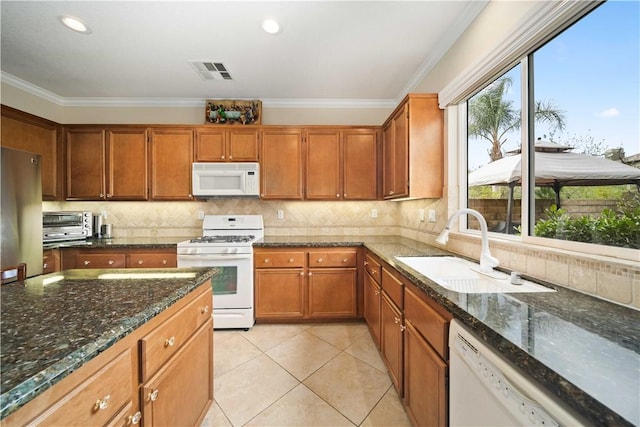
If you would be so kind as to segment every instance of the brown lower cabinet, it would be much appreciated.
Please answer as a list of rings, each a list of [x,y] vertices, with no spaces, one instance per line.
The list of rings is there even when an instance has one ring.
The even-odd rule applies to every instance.
[[[175,268],[177,265],[177,256],[175,248],[148,248],[142,249],[116,248],[110,249],[94,248],[90,249],[72,248],[63,248],[61,251],[61,266],[62,270],[71,269],[100,268],[100,269],[117,268]]]
[[[2,426],[34,425],[49,426],[78,426],[101,425],[115,426],[200,425],[213,401],[213,330],[211,313],[212,305],[212,289],[210,281],[205,281],[201,286],[85,364],[55,385],[3,420]]]
[[[446,426],[448,422],[448,327],[452,316],[392,267],[372,253],[365,253],[364,297],[365,305],[364,315],[372,336],[388,369],[392,382],[402,399],[409,418],[414,426]]]
[[[299,320],[332,320],[357,318],[361,316],[361,291],[358,285],[360,275],[357,265],[360,252],[359,248],[320,248],[308,249],[304,248],[268,249],[256,248],[254,252],[255,284],[255,306],[256,322]]]
[[[55,272],[59,272],[61,269],[61,260],[60,249],[44,249],[43,252],[43,274],[47,274]]]

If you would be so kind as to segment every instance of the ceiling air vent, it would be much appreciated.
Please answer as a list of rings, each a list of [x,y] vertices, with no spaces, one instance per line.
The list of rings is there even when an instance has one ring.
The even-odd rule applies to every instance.
[[[231,75],[223,63],[219,62],[211,61],[189,61],[190,64],[199,75],[202,79],[207,80],[232,80]]]

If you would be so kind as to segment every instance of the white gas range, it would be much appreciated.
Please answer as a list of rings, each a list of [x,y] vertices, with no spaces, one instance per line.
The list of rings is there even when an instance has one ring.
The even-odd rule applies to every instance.
[[[213,313],[215,329],[248,328],[252,327],[255,321],[253,302],[254,298],[253,269],[253,251],[252,244],[264,236],[263,218],[259,215],[205,215],[203,222],[203,236],[177,244],[177,267],[209,267],[218,269],[218,273],[212,278],[214,308]]]

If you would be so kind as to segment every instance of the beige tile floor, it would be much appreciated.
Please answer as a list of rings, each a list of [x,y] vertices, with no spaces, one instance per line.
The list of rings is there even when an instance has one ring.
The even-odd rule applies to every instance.
[[[248,331],[230,331],[216,330],[214,334],[214,404],[203,421],[203,426],[411,426],[377,350],[364,323],[346,323],[341,324],[285,325],[256,325]]]

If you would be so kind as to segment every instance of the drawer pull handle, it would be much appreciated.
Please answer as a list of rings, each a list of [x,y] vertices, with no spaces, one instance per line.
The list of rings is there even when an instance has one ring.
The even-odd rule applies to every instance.
[[[346,258],[345,258],[341,261],[344,263],[345,263],[349,260]]]
[[[320,263],[324,262],[323,261],[323,258],[318,258],[317,262]]]
[[[400,321],[400,319],[396,317],[394,317],[394,323],[398,324]]]
[[[159,392],[158,389],[154,389],[153,391],[148,394],[148,400],[153,402],[157,400]]]
[[[110,395],[105,395],[102,399],[98,399],[95,403],[94,407],[94,411],[97,411],[102,410],[107,408],[109,403],[110,397]]]
[[[201,308],[201,312],[202,314],[206,314],[209,310],[208,306],[205,306]]]
[[[142,415],[140,411],[139,411],[134,414],[135,415],[130,415],[127,420],[127,425],[136,425],[141,421],[142,417]]]
[[[175,345],[175,337],[173,336],[165,340],[165,347],[170,347]]]
[[[300,275],[303,276],[304,274],[303,270],[302,272],[301,270]]]
[[[137,263],[139,265],[141,265],[145,262],[142,260],[138,260]]]
[[[86,266],[90,264],[90,261],[86,260],[82,263]]]
[[[46,263],[43,264],[43,269],[46,269],[48,266],[48,264]]]
[[[290,258],[288,261],[289,263],[293,263],[294,262],[294,258]]]
[[[162,260],[162,264],[165,265],[169,262],[166,260]]]
[[[108,263],[109,265],[113,265],[115,261],[111,260],[109,260]]]
[[[310,272],[309,271],[308,276],[312,276],[312,272]]]
[[[265,258],[264,261],[264,263],[269,263],[271,262],[270,258]]]
[[[403,332],[406,330],[406,326],[404,325],[400,325],[400,331]]]

